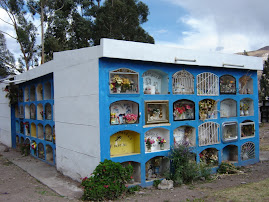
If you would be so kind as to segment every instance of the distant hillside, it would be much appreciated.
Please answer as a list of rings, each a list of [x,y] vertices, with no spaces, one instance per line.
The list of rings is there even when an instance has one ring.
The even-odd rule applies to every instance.
[[[267,60],[269,55],[269,46],[266,46],[257,50],[251,51],[247,51],[247,54],[250,56],[261,57],[264,59],[262,60]],[[235,54],[244,55],[244,52],[240,52],[238,53]]]

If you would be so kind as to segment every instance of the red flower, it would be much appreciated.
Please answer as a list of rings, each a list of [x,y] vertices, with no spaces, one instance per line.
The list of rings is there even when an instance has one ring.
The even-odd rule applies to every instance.
[[[104,185],[105,188],[108,188],[110,186],[108,185]]]
[[[131,179],[133,179],[133,176],[131,176]]]

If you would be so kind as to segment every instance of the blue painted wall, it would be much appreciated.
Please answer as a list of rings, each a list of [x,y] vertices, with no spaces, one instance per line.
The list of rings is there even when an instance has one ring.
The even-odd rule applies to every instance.
[[[176,64],[165,64],[157,63],[103,58],[99,60],[100,101],[100,131],[101,153],[101,162],[105,159],[110,159],[116,162],[120,162],[133,161],[141,164],[141,185],[146,186],[152,184],[152,182],[146,182],[145,175],[145,163],[152,158],[159,156],[167,156],[170,151],[164,151],[145,153],[144,138],[144,134],[153,127],[142,128],[145,124],[144,101],[151,100],[169,100],[169,121],[172,126],[157,126],[166,129],[170,130],[170,145],[173,146],[173,130],[181,126],[186,125],[193,126],[196,130],[196,145],[195,150],[198,162],[200,161],[199,154],[205,149],[210,148],[214,148],[218,149],[219,163],[221,162],[222,149],[228,145],[236,145],[238,148],[238,161],[237,165],[245,165],[254,163],[259,161],[259,132],[258,109],[258,95],[257,72],[239,69],[209,67],[191,66]],[[227,122],[234,121],[238,123],[238,140],[233,142],[225,143],[222,141],[218,144],[199,147],[198,138],[198,126],[205,122],[199,120],[199,100],[208,99],[219,100],[216,110],[220,110],[220,102],[226,98],[234,99],[237,103],[237,117],[227,118],[221,118],[218,112],[218,119],[210,119],[205,121],[211,121],[220,124],[220,136],[221,138],[222,131],[221,126],[223,122]],[[210,72],[215,74],[219,77],[223,75],[232,75],[236,80],[236,85],[237,91],[236,95],[230,94],[215,96],[197,96],[196,83],[196,76],[204,72]],[[141,150],[139,154],[110,158],[110,136],[122,130],[129,130],[134,131],[140,134],[140,146]],[[139,73],[139,94],[110,94],[109,87],[109,72],[121,68],[128,68]],[[141,114],[138,124],[116,125],[110,125],[110,104],[121,100],[128,100],[133,101],[139,104],[139,111]],[[160,70],[168,74],[169,79],[168,88],[170,94],[164,95],[144,95],[143,90],[143,81],[142,74],[150,69]],[[193,95],[180,95],[172,94],[172,75],[177,72],[184,69],[194,75],[194,89],[195,91]],[[187,99],[195,102],[195,120],[179,121],[173,121],[173,104],[176,100]],[[255,125],[255,138],[240,139],[240,123],[246,120],[254,121]],[[253,82],[253,94],[239,94],[239,78],[246,74],[251,75]],[[240,101],[244,98],[251,98],[254,102],[254,116],[240,117]],[[241,150],[241,146],[247,142],[253,142],[255,145],[255,158],[250,160],[242,161],[240,156]]]

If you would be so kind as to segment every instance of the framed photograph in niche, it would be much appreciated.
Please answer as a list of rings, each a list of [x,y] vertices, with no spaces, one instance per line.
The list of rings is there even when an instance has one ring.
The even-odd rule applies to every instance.
[[[155,101],[145,101],[145,123],[148,124],[154,124],[165,123],[169,123],[169,102],[167,101],[153,100]]]

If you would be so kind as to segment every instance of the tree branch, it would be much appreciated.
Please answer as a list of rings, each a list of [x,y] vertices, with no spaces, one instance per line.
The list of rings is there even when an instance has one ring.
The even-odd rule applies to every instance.
[[[1,20],[6,23],[12,26],[14,25],[6,21],[1,18],[0,19]]]
[[[7,35],[16,40],[17,40],[17,38],[13,36],[8,33],[1,30],[0,29],[0,33],[1,31],[2,33]]]

